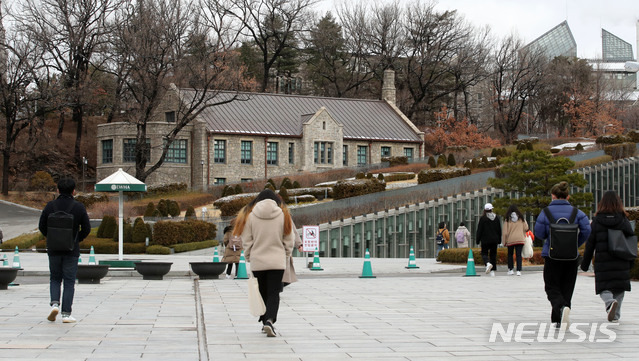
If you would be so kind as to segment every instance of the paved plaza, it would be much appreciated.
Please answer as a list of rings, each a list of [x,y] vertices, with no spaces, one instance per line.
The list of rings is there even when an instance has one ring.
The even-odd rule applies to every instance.
[[[31,252],[19,254],[23,269],[15,282],[19,284],[0,291],[0,360],[319,360],[537,360],[636,359],[639,349],[639,295],[629,292],[623,302],[621,323],[608,324],[601,300],[594,293],[594,278],[589,274],[579,273],[571,316],[576,332],[567,332],[561,342],[543,342],[544,334],[538,340],[540,323],[549,323],[550,308],[543,289],[542,275],[539,268],[524,269],[522,277],[507,276],[502,266],[495,276],[464,277],[465,267],[438,264],[432,259],[417,259],[418,269],[406,269],[407,259],[370,259],[375,278],[361,279],[364,259],[321,259],[322,271],[311,271],[303,266],[308,260],[300,256],[295,261],[300,281],[285,288],[282,294],[278,321],[275,325],[279,337],[269,338],[260,332],[260,323],[248,313],[246,281],[229,279],[201,280],[190,272],[188,262],[211,260],[210,250],[177,255],[146,257],[174,262],[170,273],[161,280],[145,280],[135,271],[110,271],[100,284],[77,284],[73,314],[78,323],[47,322],[48,300],[47,255]],[[505,331],[490,342],[494,322]],[[511,328],[523,327],[524,333],[507,332],[509,323],[516,323]],[[97,255],[98,260],[113,259],[112,255]]]

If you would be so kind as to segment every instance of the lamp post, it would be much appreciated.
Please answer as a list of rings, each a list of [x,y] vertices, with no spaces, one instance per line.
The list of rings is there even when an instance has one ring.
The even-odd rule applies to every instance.
[[[201,172],[202,190],[204,193],[205,189],[204,170],[204,160],[201,160]]]
[[[88,158],[84,157],[82,159],[82,189],[86,194],[86,189],[85,174],[87,163],[87,159]]]

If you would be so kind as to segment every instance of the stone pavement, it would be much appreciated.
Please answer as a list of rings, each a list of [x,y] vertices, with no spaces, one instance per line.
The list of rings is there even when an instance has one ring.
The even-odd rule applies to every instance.
[[[233,279],[201,280],[189,273],[188,261],[210,261],[210,250],[177,255],[150,257],[174,262],[171,273],[159,281],[144,280],[136,271],[111,271],[101,284],[77,284],[73,313],[78,323],[48,322],[48,287],[46,254],[20,253],[23,270],[15,282],[20,284],[0,292],[0,360],[306,360],[533,360],[636,359],[639,348],[639,298],[633,293],[626,293],[620,324],[608,324],[602,303],[594,293],[594,278],[580,272],[576,287],[571,318],[575,331],[566,332],[562,342],[544,343],[538,336],[539,322],[549,323],[550,308],[543,289],[542,275],[538,268],[524,269],[522,277],[507,276],[501,264],[496,276],[463,277],[465,267],[438,264],[432,259],[417,259],[418,269],[405,269],[407,259],[370,259],[375,279],[360,279],[364,259],[321,259],[322,271],[311,271],[303,267],[307,259],[299,257],[295,259],[300,281],[285,288],[282,294],[278,321],[275,325],[278,337],[268,338],[260,332],[262,326],[248,313],[246,281]],[[505,331],[490,342],[493,323],[498,323]],[[523,327],[524,333],[505,334],[509,323],[514,323],[512,330]],[[111,255],[97,255],[97,260],[112,259]]]

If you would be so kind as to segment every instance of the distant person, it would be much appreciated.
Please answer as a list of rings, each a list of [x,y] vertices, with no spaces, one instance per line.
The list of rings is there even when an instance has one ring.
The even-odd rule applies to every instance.
[[[0,244],[4,243],[3,242],[3,233],[1,227],[0,229]]]
[[[625,212],[621,199],[614,191],[606,191],[597,206],[597,211],[591,222],[592,231],[586,243],[581,269],[587,271],[594,255],[595,291],[604,302],[608,322],[617,322],[620,318],[620,312],[625,292],[631,290],[630,277],[630,270],[635,262],[618,258],[608,252],[608,229],[621,230],[625,236],[633,236],[634,232]]]
[[[450,239],[450,234],[446,226],[445,222],[440,222],[435,237],[437,248],[435,258],[437,258],[440,251],[448,248],[448,246]]]
[[[227,279],[231,278],[231,273],[234,264],[235,266],[235,277],[237,277],[238,270],[238,266],[240,261],[242,250],[241,241],[239,245],[236,245],[236,242],[231,242],[232,238],[233,222],[232,220],[231,225],[225,227],[223,231],[224,234],[223,239],[223,243],[225,247],[224,254],[222,261],[227,263],[226,274]]]
[[[460,222],[459,226],[456,231],[455,234],[455,238],[457,243],[457,247],[460,248],[464,248],[469,247],[469,243],[470,241],[471,235],[470,231],[466,228],[465,223],[466,222]]]
[[[291,254],[294,244],[294,236],[293,223],[287,207],[280,197],[270,189],[265,189],[242,211],[238,213],[232,235],[241,236],[244,248],[245,257],[253,274],[258,280],[260,293],[266,306],[266,312],[257,320],[263,324],[262,330],[270,337],[276,337],[274,325],[277,320],[283,276],[288,258]]]
[[[535,223],[534,230],[535,238],[544,239],[542,254],[544,261],[543,275],[547,297],[551,304],[551,322],[555,323],[558,328],[566,329],[570,325],[569,316],[571,309],[571,301],[576,281],[579,263],[578,259],[572,260],[556,260],[549,257],[549,248],[550,222],[543,209]],[[569,219],[574,208],[569,202],[569,186],[567,182],[563,181],[551,187],[551,202],[547,207],[555,221],[561,218]],[[579,245],[583,244],[592,232],[588,216],[582,211],[578,209],[575,221],[579,228],[578,241]]]
[[[72,251],[53,251],[47,244],[47,252],[49,260],[50,280],[50,303],[51,309],[47,320],[54,322],[60,310],[60,300],[62,283],[64,280],[64,287],[62,295],[62,323],[73,323],[77,321],[71,315],[74,296],[74,289],[80,252],[79,243],[87,237],[91,229],[89,218],[86,210],[83,204],[74,200],[74,196],[76,183],[73,179],[63,178],[57,184],[59,195],[55,200],[49,202],[42,211],[39,223],[39,229],[46,238],[48,233],[48,218],[51,213],[62,211],[73,215],[73,225],[72,230],[75,244]]]
[[[493,205],[490,203],[485,203],[483,214],[478,222],[476,235],[477,241],[481,246],[481,253],[485,266],[485,273],[495,277],[495,272],[497,269],[497,248],[501,240],[501,234],[502,234],[500,218],[497,214],[493,212]]]
[[[522,266],[522,251],[525,241],[526,232],[529,230],[528,224],[519,210],[517,206],[513,204],[508,209],[505,215],[502,233],[502,245],[508,247],[508,258],[507,262],[508,266],[508,275],[514,275],[513,266],[513,256],[515,254],[517,266],[516,272],[517,276],[521,276]]]

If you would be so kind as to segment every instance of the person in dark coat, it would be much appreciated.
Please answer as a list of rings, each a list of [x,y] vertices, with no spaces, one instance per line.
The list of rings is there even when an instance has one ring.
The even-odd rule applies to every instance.
[[[59,195],[57,199],[48,203],[42,211],[39,221],[39,229],[46,238],[48,231],[48,216],[56,210],[67,210],[73,204],[70,212],[73,216],[73,232],[75,239],[74,249],[70,251],[54,251],[47,249],[49,261],[50,279],[50,302],[51,310],[47,319],[53,322],[60,310],[60,301],[62,282],[64,281],[61,309],[63,323],[73,323],[77,321],[71,316],[77,270],[80,251],[79,243],[87,237],[91,230],[90,220],[84,205],[74,200],[76,182],[72,179],[62,178],[57,184]]]
[[[497,269],[497,248],[501,240],[502,235],[501,222],[499,216],[493,212],[493,207],[491,203],[485,203],[483,214],[478,223],[476,235],[477,242],[481,244],[481,255],[486,267],[486,273],[494,276]]]
[[[544,265],[543,274],[546,294],[552,308],[551,313],[551,321],[558,327],[566,330],[569,325],[569,316],[571,309],[571,301],[577,277],[578,267],[578,260],[570,261],[553,259],[549,257],[549,245],[550,223],[543,209],[535,221],[534,232],[535,238],[545,239],[541,255],[544,259]],[[548,209],[555,220],[562,218],[569,219],[574,207],[569,202],[569,186],[567,182],[563,181],[551,187],[551,202],[548,206]],[[575,221],[579,228],[578,241],[579,247],[583,244],[591,233],[590,223],[587,215],[583,211],[578,210]]]
[[[604,302],[608,321],[613,322],[619,322],[621,305],[625,291],[631,291],[630,276],[630,270],[635,262],[619,259],[608,252],[608,229],[620,230],[627,236],[632,236],[634,233],[620,198],[614,191],[606,191],[597,207],[597,211],[591,223],[592,231],[587,241],[581,266],[582,270],[587,271],[590,265],[594,253],[596,253],[594,260],[595,284],[595,291]]]

